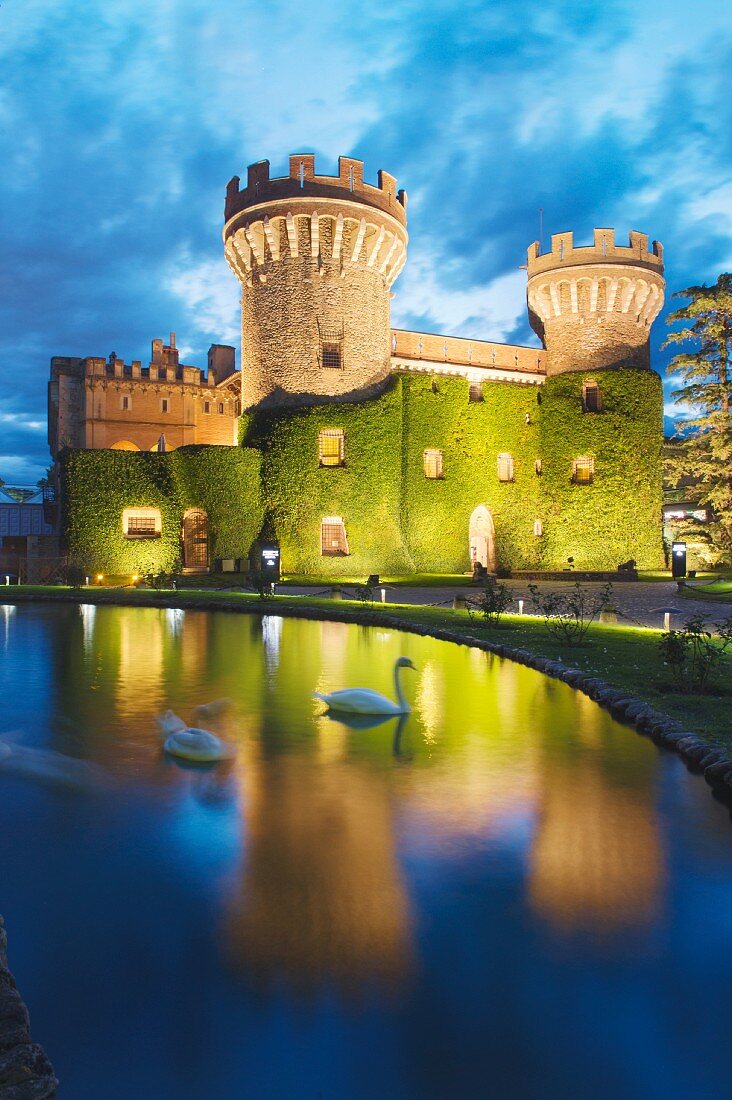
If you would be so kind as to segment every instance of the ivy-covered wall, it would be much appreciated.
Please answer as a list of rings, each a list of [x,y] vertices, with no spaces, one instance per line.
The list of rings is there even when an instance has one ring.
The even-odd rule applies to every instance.
[[[115,574],[150,573],[173,570],[181,556],[180,532],[183,513],[190,507],[201,507],[209,516],[209,557],[245,557],[261,528],[263,516],[260,475],[261,455],[249,449],[214,446],[189,446],[165,454],[104,450],[67,452],[63,459],[62,474],[65,536],[71,558],[90,571]],[[161,536],[153,539],[128,539],[122,531],[122,512],[127,507],[159,507],[162,521]]]
[[[486,382],[482,401],[470,401],[470,385],[462,378],[396,375],[382,396],[359,405],[332,404],[260,413],[242,421],[241,447],[186,447],[165,455],[109,451],[69,452],[65,461],[66,530],[70,553],[90,569],[121,573],[169,570],[180,555],[180,523],[186,507],[202,507],[209,515],[211,557],[245,557],[261,529],[280,540],[284,572],[354,575],[468,571],[469,567],[469,522],[474,508],[484,504],[494,517],[497,566],[504,569],[559,569],[572,557],[577,569],[611,569],[633,557],[643,569],[662,565],[661,515],[662,392],[659,376],[647,370],[610,370],[584,374],[566,374],[549,379],[540,387]],[[124,538],[121,523],[123,507],[146,505],[161,508],[162,537],[152,540]],[[321,519],[329,515],[344,519],[350,556],[321,556]],[[322,428],[343,429],[346,459],[342,467],[320,467],[317,436]],[[572,482],[572,460],[581,456],[594,458],[594,481],[587,486]],[[583,412],[582,386],[590,377],[601,386],[602,411]],[[422,452],[431,448],[442,451],[443,478],[425,478]],[[505,484],[498,479],[498,455],[503,451],[514,457],[514,481]]]
[[[663,567],[661,520],[662,494],[663,397],[660,377],[652,371],[628,369],[564,374],[548,379],[541,388],[540,444],[543,465],[544,515],[543,558],[548,567],[565,565],[568,557],[573,557],[577,569],[611,569],[632,558],[644,569]],[[572,460],[579,456],[594,458],[594,477],[590,485],[572,483]],[[602,406],[600,413],[582,412],[583,382],[594,379],[600,387]]]

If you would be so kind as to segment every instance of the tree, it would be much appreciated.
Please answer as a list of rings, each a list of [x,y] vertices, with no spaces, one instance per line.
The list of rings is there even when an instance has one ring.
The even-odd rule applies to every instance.
[[[667,372],[681,375],[684,387],[673,392],[673,397],[682,399],[691,405],[695,413],[693,418],[684,422],[690,434],[675,446],[668,463],[668,475],[677,487],[682,481],[695,486],[699,503],[712,509],[713,519],[707,528],[700,525],[693,530],[696,539],[708,542],[717,560],[730,560],[732,553],[732,274],[721,274],[713,286],[693,286],[675,293],[674,297],[688,298],[689,302],[669,315],[668,323],[685,322],[684,327],[669,334],[663,346],[683,344],[692,346],[674,355]]]

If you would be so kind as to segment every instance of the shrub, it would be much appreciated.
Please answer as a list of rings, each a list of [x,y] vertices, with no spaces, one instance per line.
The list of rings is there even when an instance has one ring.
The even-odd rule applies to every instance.
[[[694,615],[686,621],[681,630],[671,630],[662,634],[659,643],[662,656],[672,673],[676,690],[686,694],[701,694],[710,690],[713,676],[723,663],[726,655],[732,648],[732,617],[715,624],[717,629],[716,636],[706,623],[702,615]]]
[[[585,588],[577,581],[568,592],[559,592],[553,591],[541,592],[536,584],[528,585],[532,605],[544,619],[549,632],[563,644],[569,646],[582,644],[592,622],[608,604],[611,604],[612,583],[604,584],[598,591]]]
[[[468,610],[471,617],[481,615],[486,623],[497,625],[502,617],[512,604],[514,599],[512,592],[506,585],[498,584],[495,580],[488,578],[485,582],[481,592],[468,606]]]

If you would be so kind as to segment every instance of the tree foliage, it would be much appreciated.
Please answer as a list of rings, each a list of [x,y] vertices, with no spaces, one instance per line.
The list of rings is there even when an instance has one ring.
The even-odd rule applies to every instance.
[[[683,327],[670,333],[664,345],[686,345],[669,363],[668,372],[681,376],[683,387],[673,392],[673,397],[682,399],[693,407],[696,415],[684,424],[694,431],[676,446],[668,464],[669,477],[677,487],[683,481],[696,485],[699,503],[711,507],[714,519],[707,529],[695,529],[694,535],[703,541],[708,540],[719,555],[728,559],[732,553],[732,420],[730,412],[732,404],[732,274],[721,274],[713,286],[691,286],[673,296],[690,299],[687,303],[669,315],[669,323],[683,322]]]

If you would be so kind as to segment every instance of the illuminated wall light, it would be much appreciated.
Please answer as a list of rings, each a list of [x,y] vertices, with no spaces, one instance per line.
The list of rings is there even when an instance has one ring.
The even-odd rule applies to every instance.
[[[10,577],[9,575],[5,575],[5,585],[8,586],[9,586],[10,582]]]
[[[96,581],[99,582],[103,581],[104,577],[104,575],[100,573],[96,575]]]
[[[386,602],[386,589],[382,587],[380,590],[381,596],[381,600],[382,604]]]
[[[519,598],[518,603],[518,611],[519,615],[523,615],[524,604],[524,600]]]

